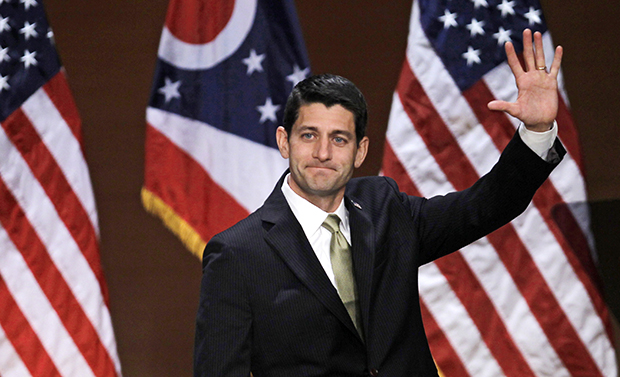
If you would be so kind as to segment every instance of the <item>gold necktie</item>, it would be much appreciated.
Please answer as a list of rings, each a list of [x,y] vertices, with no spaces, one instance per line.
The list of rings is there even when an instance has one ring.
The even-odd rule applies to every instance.
[[[351,250],[349,245],[339,228],[340,218],[334,214],[330,214],[323,223],[322,226],[329,230],[332,234],[330,245],[330,257],[336,283],[337,290],[360,336],[362,336],[361,327],[361,318],[356,285],[353,273]]]

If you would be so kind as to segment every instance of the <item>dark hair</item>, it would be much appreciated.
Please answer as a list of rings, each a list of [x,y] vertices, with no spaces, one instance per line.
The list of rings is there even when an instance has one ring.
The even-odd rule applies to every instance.
[[[355,124],[355,131],[357,144],[365,136],[367,121],[367,105],[363,95],[359,89],[349,80],[341,76],[330,74],[322,74],[309,77],[297,84],[289,96],[285,107],[283,119],[283,126],[289,136],[291,131],[299,115],[299,110],[301,106],[319,102],[329,108],[334,105],[340,105],[354,114]]]

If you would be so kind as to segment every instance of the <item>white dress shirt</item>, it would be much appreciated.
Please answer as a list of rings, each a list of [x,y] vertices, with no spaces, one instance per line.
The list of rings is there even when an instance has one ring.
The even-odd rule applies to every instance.
[[[555,122],[550,130],[543,132],[530,131],[521,123],[518,129],[521,138],[525,144],[544,160],[546,160],[549,150],[552,148],[558,133],[557,123]]]
[[[332,233],[322,226],[322,224],[329,214],[300,196],[292,190],[288,182],[291,174],[287,174],[281,189],[288,204],[303,230],[311,246],[332,284],[336,287],[335,280],[330,257],[330,245]],[[553,144],[557,135],[557,126],[555,122],[552,129],[545,132],[536,132],[528,130],[521,124],[518,129],[518,131],[524,143],[543,159],[546,159],[547,155]],[[340,226],[340,231],[351,246],[351,241],[348,211],[345,206],[343,199],[334,213],[341,219]]]
[[[310,244],[331,282],[335,286],[335,280],[330,257],[330,245],[332,233],[321,225],[329,214],[300,196],[292,190],[288,182],[290,178],[290,173],[285,179],[281,189],[291,209],[301,226]],[[344,199],[334,213],[341,219],[340,226],[340,231],[351,246],[351,240],[348,216],[348,211],[345,206]]]

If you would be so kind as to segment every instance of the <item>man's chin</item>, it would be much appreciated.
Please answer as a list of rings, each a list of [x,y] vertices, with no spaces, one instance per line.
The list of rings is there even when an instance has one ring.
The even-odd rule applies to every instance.
[[[337,186],[335,181],[331,180],[315,180],[308,183],[308,188],[310,192],[314,195],[319,196],[329,196],[335,194],[340,190]]]

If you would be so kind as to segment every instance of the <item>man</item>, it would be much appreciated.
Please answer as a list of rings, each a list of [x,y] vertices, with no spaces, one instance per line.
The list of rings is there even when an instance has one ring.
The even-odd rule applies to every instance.
[[[510,221],[525,209],[535,192],[566,152],[556,139],[557,78],[562,52],[558,47],[549,74],[545,67],[541,34],[534,34],[534,51],[531,32],[524,31],[524,71],[510,42],[506,46],[508,61],[517,81],[520,96],[514,104],[494,100],[488,108],[506,111],[520,119],[523,124],[493,169],[467,190],[429,199],[408,196],[400,192],[393,180],[383,177],[352,178],[353,172],[365,159],[369,142],[365,134],[366,104],[359,90],[347,79],[331,75],[314,76],[299,83],[292,92],[285,109],[284,126],[277,129],[277,142],[282,156],[289,159],[289,167],[263,206],[246,219],[212,239],[205,248],[200,305],[197,318],[195,365],[195,376],[299,376],[436,376],[437,372],[426,340],[420,313],[417,280],[419,266],[459,249]]]

